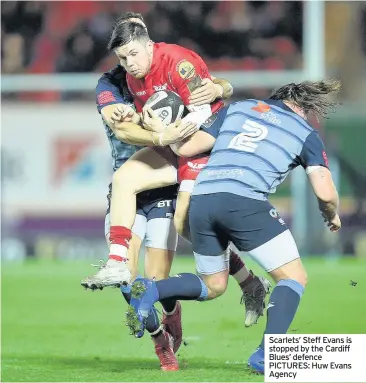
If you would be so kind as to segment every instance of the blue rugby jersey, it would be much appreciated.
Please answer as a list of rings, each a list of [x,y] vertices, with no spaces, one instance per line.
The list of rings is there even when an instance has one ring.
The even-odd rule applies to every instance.
[[[195,195],[210,194],[224,192],[243,196],[259,200],[266,200],[268,195],[275,192],[277,186],[283,182],[291,170],[300,165],[305,168],[314,165],[329,167],[323,143],[317,131],[312,128],[305,120],[295,113],[282,102],[273,100],[244,100],[232,104],[218,112],[216,120],[208,127],[204,124],[201,129],[212,135],[216,140],[207,165],[198,176],[193,193]]]
[[[96,89],[96,99],[98,112],[101,113],[102,108],[108,105],[116,104],[120,103],[133,106],[133,100],[128,90],[126,79],[126,71],[119,65],[110,71],[103,74],[99,80]],[[115,171],[137,151],[142,147],[124,143],[118,140],[110,127],[103,121],[106,134],[110,145],[113,162],[113,170]]]

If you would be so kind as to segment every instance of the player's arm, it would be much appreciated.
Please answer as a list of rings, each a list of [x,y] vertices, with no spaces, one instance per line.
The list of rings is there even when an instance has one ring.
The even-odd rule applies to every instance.
[[[113,124],[113,131],[117,139],[123,142],[131,145],[146,146],[166,146],[183,140],[193,134],[197,129],[194,123],[174,123],[169,125],[164,131],[159,133],[146,130],[139,125],[131,122],[118,122]]]
[[[308,177],[309,181],[318,200],[319,208],[323,216],[329,220],[334,218],[338,211],[339,203],[339,199],[337,191],[334,184],[330,170],[322,166],[311,166],[307,168]]]
[[[116,126],[121,122],[131,122],[138,125],[141,125],[141,118],[139,114],[137,114],[133,107],[129,104],[117,103],[118,104],[108,105],[101,108],[100,113],[103,119],[108,126],[114,131]]]
[[[125,121],[123,117],[123,112],[127,105],[119,103],[120,104],[107,105],[101,109],[101,114],[103,119],[113,132],[118,140],[131,145],[146,146],[151,145],[155,146],[158,145],[158,138],[156,134],[154,136],[153,132],[149,132],[142,128],[138,123],[137,119],[129,121]]]
[[[185,140],[181,142],[176,143],[170,146],[174,153],[181,157],[191,157],[210,151],[213,147],[216,139],[209,134],[201,130],[189,137]]]
[[[225,118],[227,112],[227,108],[224,108],[217,113],[211,116],[205,123],[201,125],[201,129],[186,139],[180,142],[174,144],[170,146],[173,151],[179,156],[184,157],[192,157],[206,152],[211,151],[219,134],[219,132]]]
[[[233,87],[231,83],[228,80],[217,78],[213,76],[211,76],[214,84],[218,85],[223,89],[222,94],[220,98],[225,99],[229,99],[233,94]]]
[[[334,184],[331,173],[328,167],[328,162],[323,142],[320,138],[318,133],[314,131],[307,137],[300,155],[300,162],[306,172],[314,193],[317,198],[319,209],[328,225],[332,231],[338,230],[341,226],[338,214],[339,200],[338,193]]]
[[[124,116],[124,112],[130,105],[129,103],[114,84],[111,83],[107,77],[103,76],[98,82],[96,90],[97,96],[97,108],[106,123],[114,133],[117,139],[128,144],[142,146],[165,146],[179,141],[186,138],[197,129],[193,124],[181,124],[177,127],[175,124],[171,124],[164,132],[158,133],[147,131],[137,124],[132,122],[133,118],[129,121],[121,121]]]
[[[203,105],[214,101],[221,98],[223,99],[227,99],[231,97],[233,93],[233,88],[231,84],[227,80],[223,79],[219,79],[212,76],[212,80],[208,78],[204,78],[201,83],[201,86],[193,91],[189,98],[190,103],[196,106]]]
[[[184,104],[189,111],[188,115],[183,118],[184,123],[190,121],[195,123],[199,126],[210,117],[212,113],[210,103],[208,102],[204,104],[198,105],[193,104],[190,100],[190,96],[196,89],[200,88],[203,79],[207,79],[211,80],[211,76],[206,65],[200,56],[190,51],[178,48],[178,50],[173,52],[171,61],[169,65],[169,76],[172,87],[179,95],[182,99]],[[216,93],[213,97],[217,97]]]

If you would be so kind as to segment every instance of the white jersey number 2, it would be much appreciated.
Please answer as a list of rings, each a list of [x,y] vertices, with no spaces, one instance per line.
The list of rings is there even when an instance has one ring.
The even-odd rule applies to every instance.
[[[237,135],[232,139],[228,147],[237,150],[249,152],[254,153],[258,146],[258,141],[263,140],[268,135],[268,131],[267,127],[254,121],[250,120],[246,120],[242,127],[244,132]]]

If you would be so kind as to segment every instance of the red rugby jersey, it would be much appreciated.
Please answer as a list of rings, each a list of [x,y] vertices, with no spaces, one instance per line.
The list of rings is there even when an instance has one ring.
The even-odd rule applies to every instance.
[[[164,90],[170,90],[176,92],[182,99],[185,105],[189,105],[189,97],[191,92],[195,89],[200,86],[200,81],[205,78],[211,78],[207,66],[199,55],[190,50],[178,45],[162,43],[154,43],[152,64],[149,73],[142,79],[137,79],[127,73],[127,83],[130,91],[133,97],[137,112],[141,112],[144,105],[151,95],[157,91]],[[211,109],[214,114],[219,109],[225,104],[220,100],[216,100],[211,105]]]

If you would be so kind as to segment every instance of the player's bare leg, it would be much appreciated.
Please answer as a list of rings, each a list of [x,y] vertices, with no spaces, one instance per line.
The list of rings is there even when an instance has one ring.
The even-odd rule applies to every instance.
[[[150,148],[144,148],[137,152],[122,166],[114,173],[113,178],[111,205],[110,247],[108,261],[102,266],[103,268],[98,272],[97,285],[99,289],[108,286],[119,286],[123,284],[127,284],[131,282],[131,274],[127,266],[128,257],[127,253],[132,235],[131,230],[133,224],[136,216],[136,194],[142,191],[172,185],[176,183],[176,172],[172,165],[154,150]]]
[[[242,291],[241,303],[245,305],[245,326],[249,327],[254,324],[256,324],[260,316],[263,316],[263,312],[265,307],[265,299],[270,290],[271,284],[265,277],[256,277],[250,269],[250,271],[246,268],[245,264],[237,253],[229,245],[228,249],[229,267],[229,274],[234,277]],[[180,191],[177,198],[177,205],[174,218],[174,224],[179,235],[190,241],[190,235],[188,213],[191,194],[190,192]]]

